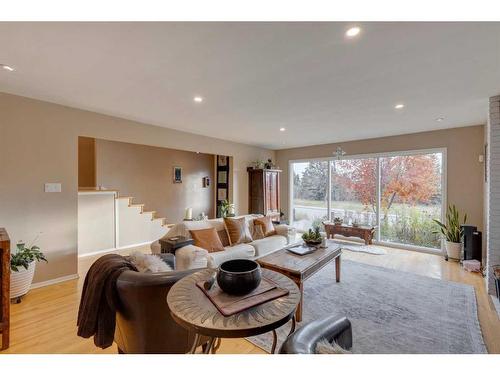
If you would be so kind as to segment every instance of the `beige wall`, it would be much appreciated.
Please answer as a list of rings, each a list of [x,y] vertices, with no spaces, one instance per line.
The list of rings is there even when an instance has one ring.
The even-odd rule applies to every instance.
[[[20,240],[31,241],[40,230],[44,233],[38,242],[50,262],[39,264],[35,277],[36,282],[77,274],[77,238],[78,136],[83,136],[192,151],[233,156],[233,187],[236,206],[239,213],[247,213],[247,165],[257,159],[273,158],[275,152],[245,145],[144,124],[8,94],[0,93],[0,226],[7,228],[14,243]],[[44,193],[44,182],[61,182],[62,193]]]
[[[194,217],[203,212],[213,218],[214,211],[214,156],[207,154],[119,142],[96,139],[96,159],[97,185],[112,189],[117,189],[121,196],[134,196],[134,203],[144,203],[144,211],[156,211],[158,217],[165,217],[169,223],[181,222],[184,217],[186,207],[192,207]],[[173,183],[173,166],[182,167],[182,183]],[[204,188],[201,181],[206,175],[212,180],[209,187]]]
[[[484,125],[466,127],[397,136],[321,145],[276,151],[277,163],[283,170],[281,185],[281,200],[282,208],[288,213],[289,195],[288,164],[290,160],[326,157],[332,157],[337,146],[341,146],[348,155],[353,155],[437,148],[447,148],[447,202],[456,204],[461,210],[467,211],[469,222],[483,229],[483,177],[484,165],[477,160],[483,152],[484,134]]]

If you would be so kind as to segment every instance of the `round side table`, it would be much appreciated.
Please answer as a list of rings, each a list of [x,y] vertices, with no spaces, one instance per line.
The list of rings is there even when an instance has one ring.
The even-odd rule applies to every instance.
[[[214,345],[216,338],[240,338],[253,336],[272,331],[273,335],[272,353],[276,351],[277,341],[277,335],[275,330],[288,322],[292,321],[290,335],[295,329],[295,312],[300,300],[300,291],[293,281],[280,273],[262,268],[262,276],[274,281],[282,288],[289,290],[289,294],[284,296],[227,317],[221,314],[215,306],[201,290],[196,286],[197,282],[207,280],[214,271],[206,269],[187,276],[177,282],[170,290],[167,296],[167,300],[173,319],[184,328],[195,332],[195,339],[190,352],[194,353],[202,335],[211,338],[203,352],[209,354]]]

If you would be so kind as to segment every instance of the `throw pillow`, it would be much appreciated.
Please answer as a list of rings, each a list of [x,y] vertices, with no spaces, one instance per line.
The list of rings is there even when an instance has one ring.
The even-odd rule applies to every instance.
[[[272,222],[272,220],[270,216],[266,216],[262,218],[258,218],[254,219],[254,226],[260,226],[265,237],[271,236],[276,234],[276,231]]]
[[[253,230],[252,234],[253,240],[257,240],[265,238],[265,236],[261,225],[253,225]]]
[[[151,254],[144,254],[140,252],[136,251],[136,252],[131,253],[129,257],[132,264],[136,267],[139,272],[150,273],[165,272],[172,271],[172,268],[159,257],[155,255]]]
[[[315,353],[318,354],[352,354],[352,352],[343,348],[338,344],[334,341],[330,343],[327,339],[323,339],[317,343],[315,349]]]
[[[248,228],[245,216],[240,218],[224,218],[224,222],[229,238],[230,242],[232,246],[242,243],[248,243],[253,241],[253,240]]]
[[[230,246],[231,243],[230,242],[227,231],[226,230],[224,226],[224,229],[216,231],[220,239],[222,244],[224,247],[229,246]]]
[[[219,237],[215,228],[208,228],[206,229],[194,230],[190,230],[191,237],[194,241],[194,245],[206,249],[209,253],[214,252],[223,251],[224,247]]]

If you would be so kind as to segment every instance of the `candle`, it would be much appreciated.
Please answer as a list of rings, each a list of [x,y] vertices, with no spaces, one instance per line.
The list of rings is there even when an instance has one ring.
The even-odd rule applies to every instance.
[[[185,214],[185,219],[188,220],[192,220],[192,208],[188,207],[187,209],[186,207]]]

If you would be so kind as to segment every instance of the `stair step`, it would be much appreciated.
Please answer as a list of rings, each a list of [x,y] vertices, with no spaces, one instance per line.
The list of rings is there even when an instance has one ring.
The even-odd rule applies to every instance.
[[[133,198],[134,197],[128,196],[119,196],[114,199],[127,200],[128,205],[132,204]]]
[[[143,211],[142,214],[150,214],[152,215],[152,219],[153,219],[156,212],[157,211]]]
[[[144,207],[145,204],[138,204],[132,203],[134,204],[129,204],[129,207]]]
[[[166,224],[166,218],[164,217],[154,217],[153,216],[152,221],[160,220],[161,222],[161,224],[162,226]]]

